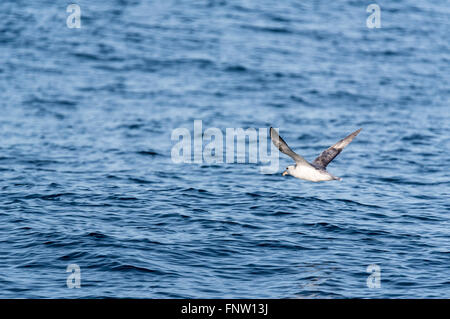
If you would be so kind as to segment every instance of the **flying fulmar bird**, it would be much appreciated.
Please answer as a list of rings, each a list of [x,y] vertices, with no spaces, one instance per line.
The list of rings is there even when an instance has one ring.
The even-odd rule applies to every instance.
[[[363,129],[360,128],[324,151],[315,159],[313,163],[310,163],[301,156],[292,151],[285,141],[281,138],[277,132],[271,127],[270,130],[270,135],[273,143],[281,152],[289,156],[294,160],[296,164],[288,166],[286,170],[282,174],[283,176],[287,175],[291,175],[297,178],[314,182],[336,180],[343,180],[340,178],[332,175],[326,171],[326,167],[359,133]]]

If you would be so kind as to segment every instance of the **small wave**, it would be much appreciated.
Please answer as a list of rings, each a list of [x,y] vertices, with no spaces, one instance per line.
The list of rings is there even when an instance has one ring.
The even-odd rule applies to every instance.
[[[88,237],[92,237],[96,239],[103,239],[108,238],[108,236],[99,232],[92,232],[87,234]]]
[[[141,151],[135,152],[140,155],[150,156],[154,157],[155,156],[161,156],[161,154],[155,151],[151,150],[147,150],[145,151]]]
[[[148,268],[144,267],[141,267],[128,264],[125,264],[117,266],[111,268],[112,271],[126,272],[151,273],[155,275],[165,275],[166,273],[162,271]]]
[[[241,25],[241,28],[259,32],[273,33],[280,34],[291,34],[294,32],[288,28],[284,27],[270,27],[251,25]]]
[[[247,68],[241,65],[232,65],[234,66],[229,66],[225,68],[225,71],[230,72],[246,72],[247,70]]]

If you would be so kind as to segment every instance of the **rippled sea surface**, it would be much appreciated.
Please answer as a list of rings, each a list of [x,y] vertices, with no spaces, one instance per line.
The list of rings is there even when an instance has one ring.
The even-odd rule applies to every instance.
[[[145,1],[141,0],[77,1],[81,8],[81,29],[66,27],[68,1],[0,1],[0,298],[83,298],[87,297],[216,298],[450,298],[450,118],[449,114],[450,80],[450,8],[447,1],[377,1],[381,8],[381,29],[369,29],[366,25],[368,1]],[[259,163],[203,164],[174,164],[171,157],[173,129],[186,128],[193,134],[194,120],[202,120],[203,128],[277,128],[291,147],[309,160],[347,134],[361,127],[364,131],[327,167],[331,173],[344,179],[340,182],[314,183],[280,175],[291,159],[281,153],[279,172],[261,175]],[[68,264],[78,264],[81,270],[81,289],[69,289],[66,284]],[[381,288],[368,289],[368,265],[380,266]]]

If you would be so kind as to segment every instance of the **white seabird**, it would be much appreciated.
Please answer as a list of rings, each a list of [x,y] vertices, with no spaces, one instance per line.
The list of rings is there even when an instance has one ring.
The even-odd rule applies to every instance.
[[[321,153],[314,161],[313,163],[310,163],[301,156],[292,151],[285,141],[281,138],[277,132],[271,127],[270,130],[270,136],[275,146],[283,153],[289,156],[294,160],[296,164],[288,166],[286,170],[282,174],[283,176],[287,175],[291,175],[297,178],[314,182],[336,180],[343,180],[340,178],[332,175],[326,171],[326,167],[359,133],[363,129],[360,128]]]

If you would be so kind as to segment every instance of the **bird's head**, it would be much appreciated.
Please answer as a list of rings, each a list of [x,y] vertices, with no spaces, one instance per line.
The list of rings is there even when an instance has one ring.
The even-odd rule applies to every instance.
[[[288,175],[292,175],[291,173],[294,169],[295,167],[293,165],[289,165],[291,166],[288,166],[284,172],[283,171],[282,176]]]

